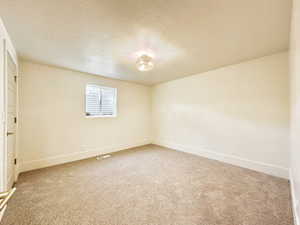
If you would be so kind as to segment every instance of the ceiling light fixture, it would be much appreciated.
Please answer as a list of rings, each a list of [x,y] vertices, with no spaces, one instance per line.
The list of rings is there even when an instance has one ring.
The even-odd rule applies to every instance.
[[[136,62],[136,67],[137,65],[138,70],[143,71],[148,71],[152,69],[153,69],[154,65],[152,60],[154,59],[150,56],[146,54],[144,54],[140,56],[139,57]]]

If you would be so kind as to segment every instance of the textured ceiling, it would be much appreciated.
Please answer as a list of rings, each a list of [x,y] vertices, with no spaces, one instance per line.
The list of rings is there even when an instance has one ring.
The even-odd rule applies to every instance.
[[[203,72],[208,70],[285,50],[288,48],[291,4],[291,0],[150,0],[15,0],[0,0],[0,14],[12,38],[20,56],[26,59],[43,63],[118,79],[127,80],[145,84],[153,84]],[[140,72],[135,68],[136,54],[142,51],[147,51],[154,55],[155,68],[148,72]]]

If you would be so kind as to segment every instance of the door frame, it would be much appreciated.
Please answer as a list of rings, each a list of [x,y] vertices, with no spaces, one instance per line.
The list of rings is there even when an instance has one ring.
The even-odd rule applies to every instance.
[[[4,36],[2,32],[0,32],[0,81],[0,91],[1,89],[0,98],[0,105],[1,103],[0,110],[1,110],[0,121],[1,125],[0,126],[0,133],[1,137],[0,138],[0,145],[1,143],[0,150],[0,192],[5,191],[5,149],[4,151],[5,143],[4,138],[5,127],[4,129],[5,124],[5,120],[4,105],[5,105],[4,100],[4,59],[5,47],[4,40],[5,40]]]

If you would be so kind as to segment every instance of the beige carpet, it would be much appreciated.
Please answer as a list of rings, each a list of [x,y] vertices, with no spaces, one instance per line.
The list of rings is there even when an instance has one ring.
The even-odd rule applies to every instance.
[[[150,145],[144,147],[128,150],[114,154],[111,158],[100,161],[90,159],[25,173],[21,175],[17,186],[18,190],[10,203],[1,225],[289,225],[293,225],[289,186],[288,181],[234,166],[192,155],[162,148],[157,146]]]

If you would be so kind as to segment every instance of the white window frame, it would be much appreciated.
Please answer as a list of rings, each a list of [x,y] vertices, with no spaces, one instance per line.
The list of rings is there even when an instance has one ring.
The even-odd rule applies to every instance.
[[[112,117],[117,117],[118,108],[117,105],[118,102],[117,101],[118,97],[117,99],[118,93],[117,88],[113,87],[104,86],[92,83],[87,83],[85,86],[85,117],[88,118],[102,118],[109,117],[107,118]],[[87,113],[87,109],[86,94],[86,90],[88,86],[93,86],[97,87],[101,89],[114,89],[115,91],[115,97],[114,101],[115,101],[114,115],[86,115]]]

